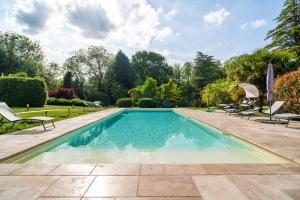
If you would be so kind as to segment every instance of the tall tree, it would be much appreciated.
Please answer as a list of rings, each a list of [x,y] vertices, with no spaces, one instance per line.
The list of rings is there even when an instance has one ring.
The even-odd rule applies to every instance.
[[[38,42],[32,40],[25,36],[14,33],[8,32],[10,33],[4,33],[0,31],[0,74],[7,75],[13,73],[24,72],[28,74],[28,75],[32,77],[36,76],[40,76],[43,70],[44,54]]]
[[[135,77],[135,73],[133,69],[127,56],[120,50],[115,57],[114,61],[112,65],[112,68],[110,72],[111,74],[109,75],[113,76],[114,80],[122,86],[128,90],[129,89],[134,87]]]
[[[300,0],[285,0],[282,11],[281,12],[279,16],[275,19],[277,23],[277,25],[273,30],[269,31],[267,35],[267,39],[271,38],[272,40],[271,44],[267,45],[267,47],[272,48],[287,49],[295,51],[297,54],[299,60],[300,58]]]
[[[61,68],[57,63],[52,63],[54,62],[50,63],[43,68],[42,76],[45,80],[48,87],[48,89],[50,89],[57,88],[59,85],[61,81],[59,79],[60,77],[58,76],[62,73]]]
[[[63,81],[63,87],[66,88],[72,88],[72,74],[69,70],[64,76]]]
[[[221,64],[219,60],[214,59],[213,56],[206,55],[201,52],[197,52],[197,55],[195,59],[194,58],[194,63],[192,71],[191,80],[194,87],[201,89],[208,84],[213,82],[218,79],[224,77],[224,70],[225,69],[221,68]]]
[[[139,51],[132,56],[132,65],[137,75],[138,80],[138,84],[142,84],[146,79],[148,77],[152,77],[157,80],[159,84],[167,82],[170,77],[172,74],[172,69],[167,63],[165,58],[161,55],[157,53],[153,52],[143,51]]]
[[[192,64],[188,62],[186,62],[183,67],[183,77],[187,82],[191,82],[190,81],[192,70]]]

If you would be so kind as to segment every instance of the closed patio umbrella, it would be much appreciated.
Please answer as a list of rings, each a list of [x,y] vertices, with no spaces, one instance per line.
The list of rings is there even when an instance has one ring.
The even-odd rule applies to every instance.
[[[273,96],[273,91],[274,79],[274,75],[272,63],[270,63],[268,64],[267,77],[266,81],[267,97],[268,102],[269,100],[270,119],[271,121],[271,107]]]

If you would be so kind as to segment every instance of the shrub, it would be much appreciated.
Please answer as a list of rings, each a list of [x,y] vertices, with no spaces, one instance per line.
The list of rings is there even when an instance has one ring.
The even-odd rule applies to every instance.
[[[85,106],[85,104],[79,99],[74,99],[70,100],[61,98],[54,98],[50,97],[49,99],[48,97],[47,104],[48,105],[70,105],[81,106]]]
[[[133,99],[131,98],[119,98],[116,103],[118,107],[131,107],[133,104]]]
[[[285,104],[283,108],[283,111],[288,112],[292,112],[299,113],[300,109],[300,68],[296,71],[290,72],[276,78],[276,80],[274,86],[274,96],[276,100],[284,100]]]
[[[158,107],[159,103],[153,99],[151,98],[140,98],[137,103],[138,106],[144,108],[151,108]]]
[[[73,88],[66,88],[60,87],[60,88],[49,90],[48,89],[48,93],[49,97],[59,98],[70,99],[76,98],[76,96]]]
[[[44,80],[39,78],[31,78],[11,77],[0,77],[0,101],[6,102],[9,106],[25,106],[28,104],[32,107],[39,107],[43,106],[46,102],[47,98],[47,89],[46,84]]]

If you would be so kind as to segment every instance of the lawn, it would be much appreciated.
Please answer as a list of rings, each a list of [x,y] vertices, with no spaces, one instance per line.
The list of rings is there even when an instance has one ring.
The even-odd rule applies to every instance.
[[[47,116],[55,118],[55,121],[63,120],[65,119],[74,117],[98,111],[105,109],[107,109],[107,107],[103,108],[87,108],[75,106],[74,107],[70,106],[67,106],[47,105],[43,107],[31,108],[28,110],[24,107],[13,107],[12,110],[20,116],[26,118],[37,116],[45,116],[46,114],[43,110],[49,110],[47,113]],[[7,123],[3,125],[0,128],[0,135],[5,134],[5,130],[7,129],[7,133],[16,131],[36,126],[40,125],[41,124],[31,121],[20,121],[15,124],[13,128],[9,128],[11,125],[11,123]],[[36,111],[40,111],[41,112],[36,112]],[[23,112],[27,112],[28,113],[23,113]]]

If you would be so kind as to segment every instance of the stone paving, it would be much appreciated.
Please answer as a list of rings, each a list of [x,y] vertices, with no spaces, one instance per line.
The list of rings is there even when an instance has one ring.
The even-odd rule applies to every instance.
[[[289,164],[213,164],[175,165],[171,164],[123,165],[112,164],[108,165],[78,164],[45,165],[39,164],[0,164],[0,199],[7,200],[29,200],[33,199],[44,200],[164,200],[208,200],[223,199],[227,200],[240,199],[268,199],[272,200],[283,199],[300,199],[300,168],[299,161],[300,147],[299,143],[300,131],[295,123],[290,129],[280,125],[270,125],[260,124],[233,116],[226,116],[222,113],[208,113],[187,109],[175,109],[179,112],[224,130],[293,160],[297,162]],[[112,109],[62,121],[57,123],[57,129],[45,132],[39,132],[36,128],[9,135],[0,136],[0,154],[3,158],[41,143],[55,138],[79,127],[119,111],[121,109]]]

